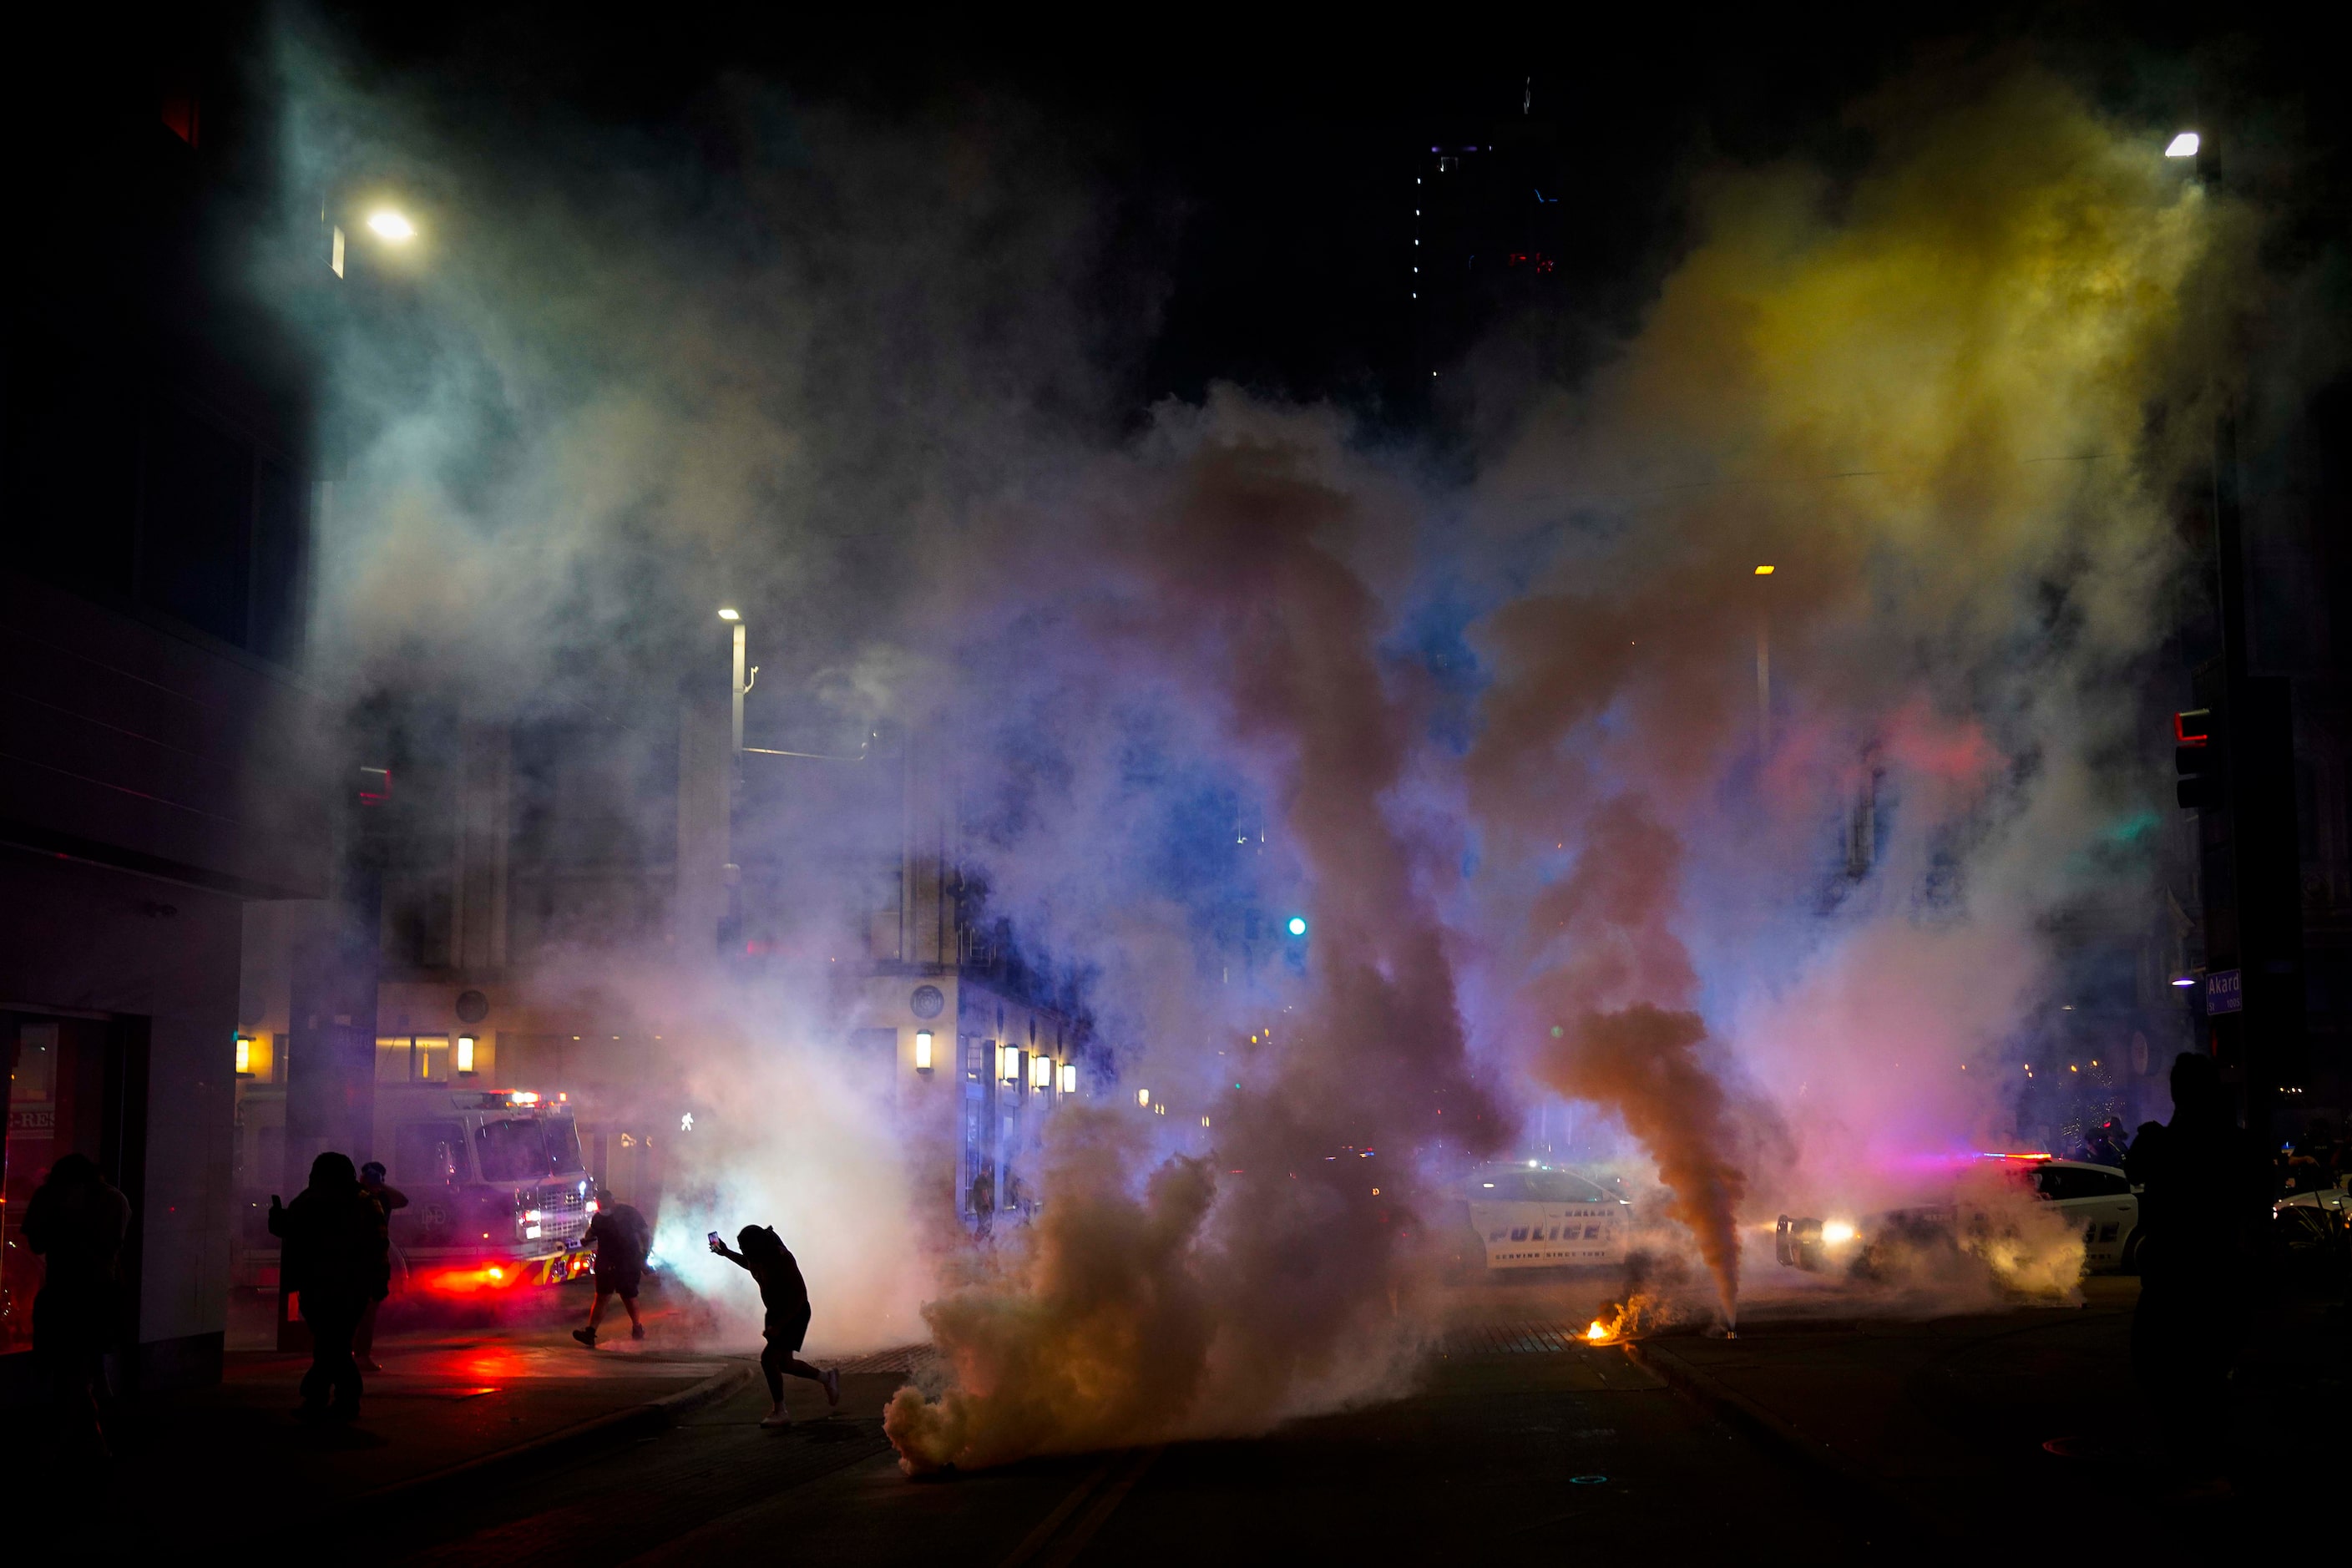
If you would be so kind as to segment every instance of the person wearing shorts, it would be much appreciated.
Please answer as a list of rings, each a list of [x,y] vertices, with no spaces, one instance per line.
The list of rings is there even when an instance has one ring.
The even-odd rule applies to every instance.
[[[829,1408],[839,1404],[839,1374],[835,1369],[821,1372],[799,1357],[812,1317],[812,1309],[804,1280],[793,1257],[772,1228],[746,1226],[738,1235],[739,1251],[728,1248],[715,1233],[709,1238],[710,1250],[751,1272],[760,1287],[765,1313],[765,1346],[759,1361],[772,1398],[772,1411],[760,1425],[771,1427],[789,1426],[793,1423],[782,1398],[782,1377],[787,1374],[817,1382],[825,1391]]]
[[[594,1294],[586,1328],[572,1331],[574,1338],[593,1350],[598,1342],[597,1326],[610,1298],[617,1293],[630,1320],[632,1339],[642,1340],[646,1336],[637,1302],[646,1260],[650,1249],[650,1229],[640,1213],[630,1205],[611,1203],[608,1194],[599,1192],[599,1208],[583,1238],[596,1247],[593,1273]]]

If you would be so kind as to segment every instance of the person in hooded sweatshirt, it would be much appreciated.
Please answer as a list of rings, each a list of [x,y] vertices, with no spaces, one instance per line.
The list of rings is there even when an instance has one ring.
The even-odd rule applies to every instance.
[[[97,1164],[86,1155],[72,1152],[58,1158],[29,1201],[21,1230],[26,1246],[46,1260],[41,1287],[33,1305],[35,1360],[47,1370],[63,1434],[102,1454],[107,1448],[94,1394],[103,1353],[117,1331],[121,1306],[118,1266],[131,1212],[126,1196],[105,1181]]]
[[[783,1399],[782,1378],[787,1374],[817,1382],[824,1388],[829,1406],[839,1405],[839,1377],[836,1370],[819,1371],[798,1356],[812,1316],[810,1299],[797,1262],[772,1228],[747,1226],[739,1232],[739,1251],[728,1248],[714,1231],[709,1237],[709,1249],[749,1271],[759,1284],[766,1316],[764,1333],[767,1343],[759,1361],[772,1398],[772,1412],[761,1422],[762,1426],[779,1427],[793,1425]]]
[[[273,1194],[268,1228],[282,1240],[281,1276],[284,1289],[299,1292],[298,1307],[312,1338],[313,1362],[301,1382],[299,1418],[349,1421],[356,1415],[363,1387],[352,1346],[365,1307],[384,1294],[389,1259],[381,1208],[362,1188],[351,1159],[330,1151],[313,1160],[309,1186],[286,1206]]]
[[[2141,1189],[2138,1258],[2142,1285],[2130,1334],[2133,1370],[2175,1461],[2203,1489],[2226,1489],[2226,1394],[2237,1333],[2215,1326],[2233,1322],[2258,1282],[2257,1269],[2271,1197],[2267,1163],[2251,1134],[2236,1125],[2231,1098],[2210,1055],[2184,1051],[2169,1073],[2175,1113],[2170,1122],[2142,1125],[2124,1161],[2128,1179]]]

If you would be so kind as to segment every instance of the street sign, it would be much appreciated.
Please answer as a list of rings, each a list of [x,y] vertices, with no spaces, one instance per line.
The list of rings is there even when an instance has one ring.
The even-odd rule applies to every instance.
[[[2210,1016],[2242,1012],[2242,972],[2236,969],[2210,972],[2206,977],[2206,1012]]]

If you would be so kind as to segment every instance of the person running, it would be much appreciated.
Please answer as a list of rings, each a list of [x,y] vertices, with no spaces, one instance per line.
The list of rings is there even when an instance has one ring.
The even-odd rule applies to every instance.
[[[643,1340],[646,1335],[636,1301],[651,1242],[651,1230],[641,1213],[629,1205],[614,1203],[607,1192],[598,1191],[598,1211],[583,1237],[597,1248],[593,1268],[594,1294],[586,1328],[572,1330],[572,1337],[592,1350],[598,1342],[597,1326],[610,1297],[618,1294],[630,1320],[632,1339]]]
[[[772,1227],[747,1226],[738,1233],[739,1252],[727,1247],[715,1231],[709,1235],[709,1249],[749,1271],[759,1284],[765,1310],[765,1347],[759,1361],[772,1398],[772,1409],[761,1426],[782,1428],[793,1423],[783,1401],[782,1376],[787,1374],[817,1382],[824,1388],[829,1408],[839,1405],[838,1370],[819,1371],[798,1356],[812,1317],[810,1299],[796,1260]]]
[[[377,1315],[383,1298],[388,1295],[390,1270],[389,1217],[392,1212],[407,1206],[409,1202],[404,1193],[387,1184],[385,1164],[372,1160],[360,1167],[360,1189],[375,1205],[385,1243],[384,1278],[382,1289],[371,1297],[362,1311],[353,1345],[356,1363],[364,1372],[381,1372],[383,1368],[372,1354]]]

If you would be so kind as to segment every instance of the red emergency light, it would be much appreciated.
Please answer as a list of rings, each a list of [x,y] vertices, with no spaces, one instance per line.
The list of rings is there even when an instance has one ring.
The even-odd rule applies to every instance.
[[[443,1295],[470,1295],[504,1289],[520,1279],[520,1270],[505,1265],[493,1264],[479,1266],[464,1266],[419,1270],[413,1277],[416,1284],[426,1291]]]

